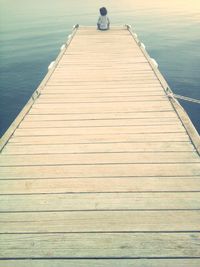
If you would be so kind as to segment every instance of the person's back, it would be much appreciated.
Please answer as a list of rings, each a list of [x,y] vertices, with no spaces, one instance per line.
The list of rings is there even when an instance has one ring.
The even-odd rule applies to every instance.
[[[105,7],[101,7],[103,8],[100,8],[100,13],[101,17],[100,15],[97,25],[99,30],[108,30],[110,25],[110,22],[108,17],[107,16],[107,11]]]

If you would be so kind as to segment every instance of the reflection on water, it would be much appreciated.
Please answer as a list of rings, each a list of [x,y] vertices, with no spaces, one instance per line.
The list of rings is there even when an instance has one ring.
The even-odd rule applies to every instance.
[[[91,0],[56,0],[45,0],[41,1],[37,0],[32,1],[22,0],[15,1],[11,0],[0,0],[1,9],[0,14],[0,36],[1,40],[0,57],[0,70],[1,74],[0,79],[1,86],[0,121],[0,136],[4,132],[25,104],[47,71],[47,67],[52,60],[54,60],[58,53],[61,45],[65,40],[71,29],[73,24],[95,25],[97,20],[99,5],[104,5],[108,8],[110,17],[112,24],[118,25],[122,25],[126,23],[133,25],[140,38],[145,44],[150,55],[156,59],[159,64],[160,69],[175,93],[200,99],[200,29],[200,0],[194,0],[187,1],[179,0],[171,0],[167,1],[155,0],[142,1],[140,0],[120,0],[116,1],[112,0],[103,1]],[[196,104],[181,102],[200,133],[200,107]]]

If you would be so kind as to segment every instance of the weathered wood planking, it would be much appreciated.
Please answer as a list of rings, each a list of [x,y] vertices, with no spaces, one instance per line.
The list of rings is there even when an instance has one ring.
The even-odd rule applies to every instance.
[[[142,125],[146,126],[151,125],[171,125],[180,124],[180,121],[176,118],[177,119],[167,118],[163,118],[162,120],[158,119],[150,119],[146,120],[136,119],[125,119],[125,118],[121,120],[113,119],[115,120],[90,120],[78,121],[62,121],[56,120],[52,121],[27,121],[25,120],[21,123],[20,128],[49,128],[53,127],[57,128],[68,127],[92,127],[92,126],[96,127],[100,127],[111,126],[111,127],[116,126],[131,126],[135,125],[137,126]]]
[[[196,163],[200,162],[198,155],[197,155],[192,152],[156,152],[130,153],[100,153],[68,154],[64,153],[56,154],[56,156],[53,154],[34,154],[34,156],[26,154],[27,155],[0,155],[0,166],[28,166],[67,165],[81,165],[105,164],[134,164],[139,163],[143,164],[154,163],[169,163],[173,164],[174,162],[179,163]]]
[[[172,111],[168,111],[160,113],[161,112],[154,111],[156,112],[143,112],[131,113],[133,112],[127,113],[120,112],[114,113],[98,113],[92,114],[88,113],[84,114],[57,114],[59,115],[51,114],[32,114],[28,114],[25,119],[24,121],[44,121],[48,120],[59,121],[76,121],[87,120],[94,121],[105,120],[126,119],[141,119],[142,122],[144,119],[149,120],[153,119],[156,120],[156,119],[160,122],[167,119],[177,119],[177,118],[176,114]]]
[[[50,194],[59,193],[92,193],[133,192],[191,192],[200,192],[200,179],[193,176],[174,176],[172,177],[133,177],[129,178],[125,177],[103,178],[68,178],[62,179],[58,178],[54,179],[16,179],[12,180],[8,179],[4,180],[0,180],[1,192],[3,194],[41,194],[52,193]]]
[[[200,215],[199,211],[162,211],[134,211],[130,210],[128,211],[124,210],[116,211],[90,211],[84,210],[82,211],[67,211],[33,212],[2,213],[0,217],[0,234],[11,233],[48,233],[57,232],[61,233],[86,232],[90,233],[95,232],[147,232],[152,231],[156,232],[167,231],[173,231],[178,232],[183,231],[190,232],[199,230]]]
[[[183,127],[178,123],[179,124],[168,126],[169,125],[165,125],[159,126],[161,125],[128,126],[115,126],[111,127],[107,126],[103,127],[75,127],[71,128],[67,127],[60,127],[56,128],[52,127],[47,128],[43,127],[44,128],[37,128],[31,129],[23,128],[25,129],[20,128],[16,131],[14,135],[17,136],[47,136],[52,135],[50,136],[59,135],[83,135],[91,134],[95,135],[95,133],[100,134],[111,134],[115,135],[120,134],[128,134],[130,133],[135,134],[139,133],[140,134],[148,132],[149,133],[184,133],[185,131]]]
[[[36,92],[37,98],[32,106],[28,105],[22,115],[14,123],[16,130],[8,140],[0,156],[0,266],[5,267],[29,267],[50,266],[61,267],[65,266],[74,267],[92,266],[103,267],[111,266],[162,267],[197,267],[200,263],[200,239],[199,235],[200,207],[200,159],[196,149],[199,145],[199,139],[186,116],[174,100],[170,101],[165,90],[166,83],[160,73],[156,70],[144,49],[139,47],[138,41],[127,28],[114,27],[108,32],[97,31],[94,27],[81,27],[74,31],[64,50],[60,54],[54,66]]]
[[[92,177],[96,178],[103,177],[146,177],[174,177],[175,175],[180,176],[192,176],[200,177],[200,163],[176,163],[172,164],[168,163],[164,164],[141,164],[132,164],[96,164],[82,165],[77,162],[77,165],[67,165],[41,166],[17,166],[1,167],[1,176],[5,179],[15,179],[42,178],[46,179],[51,178],[88,178]]]
[[[7,234],[0,235],[0,241],[2,245],[2,249],[0,251],[0,257],[5,258],[47,258],[51,257],[62,258],[91,258],[95,259],[102,258],[164,258],[192,258],[199,257],[200,249],[200,234],[198,233],[59,233],[55,233],[45,234],[42,233],[38,234],[23,234],[5,235]],[[23,249],[26,243],[26,249]]]
[[[45,136],[14,136],[9,140],[8,144],[17,145],[39,145],[39,144],[43,145],[48,144],[48,145],[63,144],[72,144],[91,143],[95,144],[96,143],[117,143],[130,142],[157,142],[158,140],[161,142],[186,142],[190,141],[189,136],[184,133],[179,133],[174,132],[170,133],[140,133],[136,134],[132,133],[128,133],[115,135],[109,134],[99,135],[101,134],[93,135],[90,134],[86,135],[59,135],[49,136],[51,135]]]
[[[0,261],[0,266],[3,267],[28,267],[26,266],[33,267],[70,267],[123,267],[159,267],[195,267],[199,267],[200,263],[200,259],[144,259],[114,259],[116,260],[110,259],[100,259],[96,260],[92,259],[88,260],[84,259],[70,260],[66,259],[58,260],[60,259],[48,260],[41,260],[34,259],[30,260],[20,260],[14,261],[4,260]]]
[[[2,154],[9,155],[16,155],[53,154],[71,154],[99,153],[129,153],[158,152],[195,152],[194,148],[192,147],[190,143],[184,142],[167,142],[169,141],[163,142],[145,142],[139,141],[141,142],[109,142],[107,143],[97,142],[93,144],[89,143],[85,143],[81,144],[77,143],[71,144],[43,144],[35,146],[36,145],[18,145],[18,146],[10,144],[7,145]],[[59,134],[59,131],[56,132]]]
[[[61,194],[30,194],[25,196],[23,195],[0,195],[0,212],[22,212],[55,211],[93,210],[142,210],[179,210],[200,209],[200,192],[178,192],[159,192],[155,193],[143,192],[124,193],[86,193],[82,194],[80,193],[72,194],[74,193]],[[26,198],[26,202],[24,202],[24,198]]]

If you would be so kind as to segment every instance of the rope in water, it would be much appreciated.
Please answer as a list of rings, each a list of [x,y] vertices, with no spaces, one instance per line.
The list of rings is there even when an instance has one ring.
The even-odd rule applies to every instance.
[[[173,93],[173,97],[178,99],[185,100],[186,101],[195,103],[200,104],[200,100],[198,99],[190,98],[185,96],[174,94]]]

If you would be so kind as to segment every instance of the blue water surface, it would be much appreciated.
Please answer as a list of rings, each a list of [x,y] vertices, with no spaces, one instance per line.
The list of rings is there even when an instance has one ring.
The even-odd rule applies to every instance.
[[[105,5],[109,11],[109,16],[113,25],[118,25],[131,24],[138,35],[140,40],[144,42],[149,53],[159,64],[160,70],[166,79],[174,93],[200,99],[200,1],[196,0],[184,1],[184,6],[182,0],[170,0],[166,1],[150,0],[146,1],[132,0],[105,1],[89,0],[82,1],[80,0],[45,0],[41,1],[37,0],[20,0],[16,1],[10,0],[0,0],[1,11],[0,12],[0,39],[1,43],[0,48],[0,137],[4,133],[28,100],[43,78],[47,71],[48,64],[57,57],[60,47],[66,40],[74,24],[89,25],[96,25],[98,14],[98,8]],[[200,105],[181,101],[182,106],[184,107],[199,133],[200,133]]]

